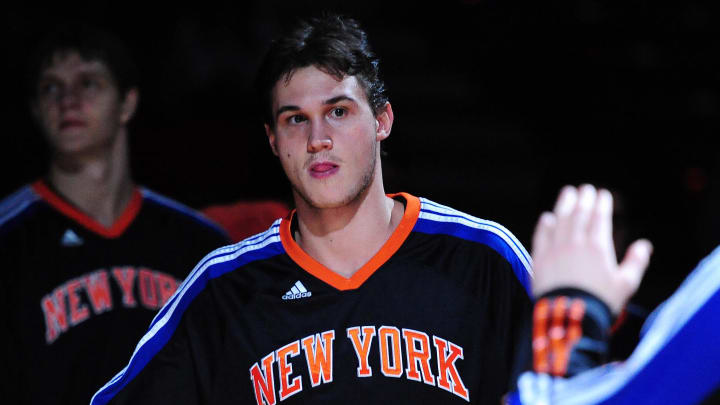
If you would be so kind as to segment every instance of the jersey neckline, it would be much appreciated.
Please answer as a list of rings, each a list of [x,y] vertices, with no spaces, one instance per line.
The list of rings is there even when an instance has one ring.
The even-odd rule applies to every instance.
[[[76,222],[91,231],[106,238],[116,238],[122,235],[136,217],[140,210],[142,203],[142,196],[138,188],[134,187],[131,198],[122,213],[109,228],[94,219],[74,206],[54,191],[42,180],[38,180],[32,184],[33,190],[50,205],[62,214]]]
[[[292,211],[287,217],[283,219],[279,229],[281,242],[285,250],[292,260],[308,273],[339,290],[350,290],[359,288],[374,272],[391,258],[405,241],[412,230],[419,216],[420,210],[420,199],[407,193],[396,193],[386,195],[391,198],[400,197],[406,200],[405,210],[401,221],[388,239],[376,254],[349,278],[344,277],[331,270],[304,252],[292,237],[291,228],[292,219],[296,211]]]

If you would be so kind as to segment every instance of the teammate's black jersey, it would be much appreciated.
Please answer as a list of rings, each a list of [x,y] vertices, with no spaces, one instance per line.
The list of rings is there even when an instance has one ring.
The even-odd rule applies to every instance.
[[[114,225],[105,227],[81,212],[53,191],[42,180],[23,188],[0,203],[0,298],[4,311],[1,383],[3,398],[14,403],[51,404],[81,404],[89,402],[93,393],[127,363],[137,342],[159,309],[171,296],[192,265],[208,251],[226,243],[224,231],[186,207],[143,188],[136,189],[127,208]]]
[[[504,227],[404,193],[393,197],[406,200],[404,218],[381,250],[349,279],[337,275],[303,252],[291,237],[292,216],[275,223],[268,231],[232,246],[213,251],[199,263],[155,319],[140,343],[127,368],[94,395],[93,404],[115,403],[136,404],[171,403],[175,404],[382,403],[498,403],[508,386],[517,323],[531,306],[529,295],[529,256],[518,242]]]

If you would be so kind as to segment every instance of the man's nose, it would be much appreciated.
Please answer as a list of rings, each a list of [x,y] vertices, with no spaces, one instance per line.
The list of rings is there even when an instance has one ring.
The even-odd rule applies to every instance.
[[[332,136],[329,129],[322,122],[313,122],[311,125],[309,137],[308,136],[307,151],[310,153],[316,153],[325,150],[330,150],[333,146]]]
[[[71,86],[65,88],[58,92],[56,99],[57,102],[60,107],[66,109],[75,107],[79,105],[81,97],[77,88]]]

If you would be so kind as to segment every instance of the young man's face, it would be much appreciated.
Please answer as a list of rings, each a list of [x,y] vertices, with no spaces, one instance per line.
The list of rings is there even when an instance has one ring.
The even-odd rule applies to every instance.
[[[272,111],[276,123],[274,129],[266,124],[266,130],[273,152],[278,156],[296,194],[314,208],[332,208],[346,205],[356,200],[380,176],[379,143],[389,135],[393,118],[391,107],[387,104],[386,109],[375,118],[362,88],[354,76],[349,76],[340,81],[315,67],[311,66],[296,70],[288,83],[282,78],[274,86]]]
[[[120,95],[112,75],[104,63],[96,60],[86,61],[76,52],[55,53],[50,65],[40,75],[37,85],[34,112],[51,146],[56,152],[68,155],[99,152],[109,147],[121,128],[128,122],[134,112],[137,100],[137,92],[133,89],[124,98]]]

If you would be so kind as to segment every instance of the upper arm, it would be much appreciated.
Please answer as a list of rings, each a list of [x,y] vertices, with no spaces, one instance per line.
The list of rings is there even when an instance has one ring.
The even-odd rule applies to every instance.
[[[125,378],[121,377],[120,381],[106,391],[109,401],[96,403],[123,404],[157,404],[161,403],[184,404],[195,404],[200,403],[194,363],[185,328],[178,328],[168,342],[138,371],[136,375],[132,375],[133,362],[123,371],[132,373]]]

